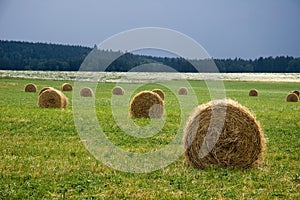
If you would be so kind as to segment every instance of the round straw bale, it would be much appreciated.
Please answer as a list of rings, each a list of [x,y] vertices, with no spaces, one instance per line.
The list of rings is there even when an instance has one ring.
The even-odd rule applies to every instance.
[[[40,90],[39,95],[44,91],[48,89],[56,89],[52,87],[44,87]]]
[[[299,98],[300,96],[300,92],[297,90],[293,90],[295,91],[290,92],[296,94]]]
[[[117,86],[113,88],[112,93],[114,95],[124,95],[125,92],[123,88],[119,86]]]
[[[49,88],[45,90],[39,95],[38,102],[38,106],[44,108],[64,108],[67,106],[68,102],[67,97],[60,91],[53,88]]]
[[[249,91],[249,96],[258,96],[258,91],[255,89],[253,89]]]
[[[286,98],[286,101],[289,102],[298,102],[299,100],[299,96],[298,98],[297,94],[293,93],[289,93]]]
[[[157,94],[161,97],[162,100],[164,100],[164,96],[165,96],[164,92],[160,89],[154,89],[151,91]]]
[[[260,165],[262,161],[265,148],[265,138],[263,133],[259,124],[249,110],[233,100],[215,100],[197,107],[195,111],[190,117],[185,129],[183,141],[185,150],[185,161],[191,166],[202,169],[211,166],[230,167],[238,167],[245,168],[256,167]],[[211,121],[223,121],[225,122],[216,129],[217,125],[211,127]],[[205,148],[210,145],[211,145],[211,149],[205,151]],[[215,119],[211,119],[213,109]],[[226,112],[223,116],[219,116],[222,111]],[[219,119],[221,117],[224,119]]]
[[[61,85],[61,91],[72,91],[72,89],[73,89],[71,84],[67,83],[65,83]]]
[[[185,87],[180,87],[178,91],[178,95],[187,95],[188,93],[188,89]]]
[[[93,97],[94,95],[92,89],[88,87],[83,87],[85,88],[82,88],[80,92],[80,96],[85,97]]]
[[[27,92],[36,92],[37,90],[37,86],[34,84],[33,84],[29,83],[31,84],[26,84],[24,89],[26,93]]]
[[[151,91],[142,91],[134,96],[130,103],[130,113],[132,117],[139,118],[161,118],[164,112],[164,103],[162,99],[161,99],[159,95]]]

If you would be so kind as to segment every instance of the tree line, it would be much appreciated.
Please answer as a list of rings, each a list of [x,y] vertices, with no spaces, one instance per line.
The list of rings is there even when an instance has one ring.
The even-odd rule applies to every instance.
[[[85,58],[92,52],[96,58],[93,66],[97,65],[102,66],[108,66],[105,71],[121,71],[125,72],[133,69],[138,66],[150,64],[159,64],[171,67],[173,70],[180,72],[199,72],[197,71],[209,72],[213,71],[211,60],[189,60],[179,57],[158,57],[143,55],[138,55],[130,53],[115,52],[110,50],[98,50],[95,48],[88,47],[57,44],[39,43],[0,40],[0,70],[38,70],[61,71],[78,71]],[[275,57],[262,57],[255,59],[227,58],[229,59],[212,59],[220,72],[276,72],[281,73],[300,72],[300,58],[295,58],[291,56],[279,56]],[[99,71],[100,68],[91,67],[85,69],[92,71]]]

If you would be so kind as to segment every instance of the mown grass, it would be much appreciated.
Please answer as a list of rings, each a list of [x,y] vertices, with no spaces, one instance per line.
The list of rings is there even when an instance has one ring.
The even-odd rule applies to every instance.
[[[135,174],[118,171],[110,168],[98,161],[87,151],[78,134],[74,125],[72,106],[72,92],[65,92],[69,99],[70,103],[66,109],[42,109],[37,107],[37,93],[23,93],[24,84],[31,82],[35,83],[39,89],[45,86],[53,86],[58,88],[64,81],[32,80],[1,78],[0,83],[0,173],[0,199],[61,199],[65,198],[86,199],[125,199],[129,198],[142,199],[174,199],[178,198],[189,199],[295,199],[299,198],[300,180],[300,103],[285,103],[285,97],[290,90],[300,89],[300,84],[290,83],[239,82],[225,82],[226,93],[227,97],[236,100],[251,110],[261,124],[268,140],[265,161],[262,167],[258,169],[211,168],[204,170],[198,170],[185,166],[183,156],[170,165],[159,170],[149,173],[139,173]],[[111,90],[115,85],[111,83],[100,83],[96,95],[96,113],[100,124],[110,140],[120,147],[128,151],[139,152],[146,152],[154,149],[161,148],[171,140],[179,127],[180,118],[178,102],[169,90],[157,85],[147,85],[139,90],[160,87],[166,90],[166,109],[168,113],[165,126],[161,132],[152,138],[142,139],[126,135],[114,122],[110,104]],[[203,81],[191,81],[190,83],[198,96],[199,104],[209,101],[209,93]],[[255,88],[259,91],[259,97],[248,97],[248,90]],[[148,124],[147,120],[136,120],[140,124]]]

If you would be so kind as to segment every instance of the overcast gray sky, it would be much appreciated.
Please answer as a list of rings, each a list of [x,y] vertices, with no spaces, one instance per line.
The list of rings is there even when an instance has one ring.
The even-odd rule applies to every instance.
[[[212,57],[217,58],[251,58],[285,55],[300,57],[300,0],[211,0],[201,1],[193,0],[188,1],[168,0],[110,0],[104,1],[96,0],[0,0],[0,40],[17,40],[39,42],[45,42],[92,46],[117,33],[133,28],[154,26],[173,29],[183,33],[193,38],[205,48]]]

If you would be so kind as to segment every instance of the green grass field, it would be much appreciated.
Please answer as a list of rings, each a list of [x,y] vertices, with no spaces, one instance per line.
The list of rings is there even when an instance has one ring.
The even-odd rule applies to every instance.
[[[291,90],[300,89],[300,85],[296,83],[238,82],[224,82],[227,97],[237,101],[250,109],[262,126],[267,139],[267,151],[263,166],[258,169],[211,168],[204,170],[199,170],[187,167],[182,156],[173,163],[159,170],[149,173],[130,173],[118,171],[108,167],[97,160],[87,151],[78,134],[74,124],[72,108],[72,92],[65,92],[69,99],[70,103],[66,109],[42,109],[37,107],[38,93],[27,93],[23,91],[24,85],[31,82],[36,84],[40,90],[43,86],[52,86],[59,88],[63,81],[33,80],[1,78],[0,83],[0,190],[0,199],[61,199],[65,198],[86,199],[125,199],[129,198],[140,199],[251,199],[299,199],[300,183],[300,103],[285,103],[286,94]],[[111,90],[115,85],[111,83],[99,83],[96,95],[96,114],[102,127],[108,138],[121,148],[127,151],[140,152],[147,152],[164,146],[172,139],[178,128],[180,120],[178,103],[172,93],[165,90],[167,117],[165,125],[161,132],[153,138],[143,139],[136,139],[127,135],[115,124],[111,109]],[[198,97],[200,104],[209,101],[209,94],[203,81],[189,81]],[[248,97],[248,90],[255,88],[259,91],[259,97]],[[155,89],[158,85],[146,85],[141,89]],[[147,124],[148,120],[136,120],[136,124]]]

